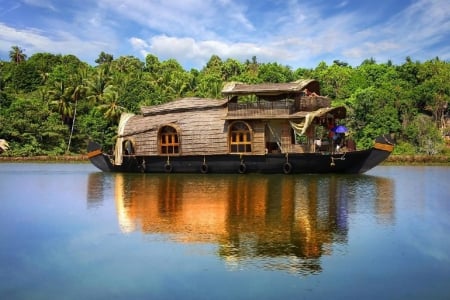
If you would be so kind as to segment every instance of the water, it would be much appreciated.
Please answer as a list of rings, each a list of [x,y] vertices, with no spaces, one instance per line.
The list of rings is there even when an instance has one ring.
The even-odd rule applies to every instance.
[[[410,167],[380,166],[365,175],[183,175],[115,174],[101,173],[89,164],[66,164],[0,163],[0,299],[295,299],[450,299],[450,167]]]

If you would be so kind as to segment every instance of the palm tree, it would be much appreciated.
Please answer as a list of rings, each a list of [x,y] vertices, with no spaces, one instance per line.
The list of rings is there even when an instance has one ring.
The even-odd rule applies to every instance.
[[[48,91],[52,99],[51,104],[55,105],[62,119],[63,123],[70,126],[70,133],[66,152],[69,152],[74,129],[77,111],[77,102],[85,97],[86,93],[85,79],[87,75],[87,68],[80,68],[77,73],[72,76],[67,82],[63,81],[56,81],[52,90]]]
[[[74,77],[74,85],[68,89],[68,93],[72,102],[74,107],[73,112],[71,123],[71,128],[66,152],[68,153],[70,149],[75,123],[76,118],[77,108],[78,101],[85,97],[87,89],[85,85],[85,79],[87,76],[87,68],[80,68],[77,73]]]
[[[103,103],[103,96],[105,92],[106,88],[110,87],[111,77],[109,74],[109,65],[103,65],[96,70],[96,74],[87,82],[88,94],[88,99],[95,103]]]
[[[69,120],[73,115],[73,113],[70,101],[71,101],[71,92],[63,81],[55,81],[53,88],[50,92],[53,100],[50,102],[54,105],[56,105],[58,113],[59,113],[62,119],[63,123],[68,124]]]
[[[16,63],[17,64],[21,62],[26,60],[26,54],[24,54],[23,49],[22,49],[18,46],[12,46],[11,51],[10,49],[9,56],[11,61]]]
[[[114,123],[117,123],[122,113],[126,111],[126,108],[123,107],[119,105],[119,95],[117,91],[116,91],[111,87],[105,91],[104,98],[105,102],[106,103],[99,105],[99,109],[104,112],[104,116],[109,120]]]
[[[114,58],[113,59],[113,55],[109,54],[106,53],[102,51],[99,55],[99,56],[95,61],[96,63],[100,65],[104,64],[108,64],[112,62]]]

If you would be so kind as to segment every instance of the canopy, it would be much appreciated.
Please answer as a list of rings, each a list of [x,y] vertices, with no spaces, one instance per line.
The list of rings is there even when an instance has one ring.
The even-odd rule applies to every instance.
[[[287,83],[269,83],[251,84],[247,84],[236,82],[230,82],[226,84],[222,90],[222,94],[225,96],[249,95],[266,96],[271,96],[289,94],[297,94],[306,88],[311,92],[315,92],[316,94],[320,94],[320,89],[318,81],[313,79],[305,79]]]

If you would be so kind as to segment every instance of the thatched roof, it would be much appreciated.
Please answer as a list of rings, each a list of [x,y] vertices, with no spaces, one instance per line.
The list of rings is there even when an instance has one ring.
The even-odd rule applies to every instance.
[[[159,105],[151,106],[146,106],[141,108],[142,113],[144,116],[161,115],[171,113],[178,113],[190,111],[194,110],[197,111],[207,110],[215,108],[226,107],[227,99],[221,99],[219,100],[215,99],[201,98],[189,97],[187,98],[183,98]]]
[[[158,131],[162,126],[169,125],[176,128],[180,135],[182,142],[182,154],[189,155],[211,153],[224,153],[227,148],[227,143],[226,128],[224,127],[225,117],[227,113],[226,100],[203,99],[197,98],[186,98],[177,100],[161,105],[142,108],[143,115],[135,115],[128,120],[121,136],[125,138],[133,136],[136,140],[137,147],[137,153],[142,153],[154,155],[158,153],[157,147],[158,143],[157,137]]]
[[[320,91],[320,87],[318,81],[312,79],[300,80],[294,82],[288,83],[272,83],[250,84],[246,84],[233,82],[226,84],[221,93],[226,96],[248,95],[252,94],[262,96],[269,96],[287,94],[297,94],[306,89],[319,95]]]

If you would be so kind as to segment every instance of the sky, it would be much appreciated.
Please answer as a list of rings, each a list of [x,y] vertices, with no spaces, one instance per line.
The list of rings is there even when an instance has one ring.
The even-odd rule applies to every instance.
[[[223,60],[231,58],[244,62],[255,56],[258,62],[275,62],[293,68],[315,68],[321,61],[331,65],[335,59],[357,67],[366,59],[374,58],[377,63],[391,61],[395,64],[402,64],[408,56],[414,61],[424,61],[438,57],[442,60],[450,61],[450,0],[271,0],[63,0],[0,0],[0,60],[9,60],[9,52],[12,46],[19,46],[29,58],[33,53],[73,54],[83,61],[93,65],[101,52],[112,54],[114,58],[131,55],[145,61],[146,54],[154,54],[161,61],[174,58],[186,69],[202,69],[213,55],[217,55]]]

